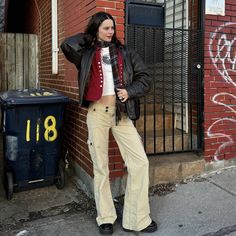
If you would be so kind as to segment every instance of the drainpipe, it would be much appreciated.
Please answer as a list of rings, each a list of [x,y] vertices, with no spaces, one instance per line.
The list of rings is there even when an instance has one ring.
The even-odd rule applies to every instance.
[[[58,43],[58,36],[57,19],[57,0],[51,0],[51,21],[52,27],[51,25],[52,31],[52,74],[58,74],[58,50],[59,52]]]

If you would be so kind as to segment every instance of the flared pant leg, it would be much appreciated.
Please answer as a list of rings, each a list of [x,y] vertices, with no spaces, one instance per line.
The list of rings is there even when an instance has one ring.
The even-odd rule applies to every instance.
[[[108,152],[109,130],[114,119],[115,113],[115,107],[107,107],[97,104],[96,104],[89,107],[87,118],[87,123],[89,135],[88,136],[88,145],[91,158],[93,162],[94,184],[94,194],[97,212],[96,220],[98,225],[106,223],[111,223],[113,224],[117,217],[112,196],[110,187],[109,174]]]
[[[148,197],[149,179],[149,162],[145,152],[141,138],[133,124],[133,122],[128,117],[123,117],[118,126],[114,125],[112,127],[112,132],[118,145],[124,161],[128,171],[127,184],[125,194],[124,208],[123,215],[123,227],[132,230],[139,231],[147,227],[151,223],[149,201]]]

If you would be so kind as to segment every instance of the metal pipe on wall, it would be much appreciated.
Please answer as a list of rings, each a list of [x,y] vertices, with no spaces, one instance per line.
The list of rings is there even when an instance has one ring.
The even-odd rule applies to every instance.
[[[52,74],[58,74],[58,50],[59,52],[58,43],[58,31],[57,14],[57,0],[51,0],[51,21],[52,27],[51,25],[52,33]]]

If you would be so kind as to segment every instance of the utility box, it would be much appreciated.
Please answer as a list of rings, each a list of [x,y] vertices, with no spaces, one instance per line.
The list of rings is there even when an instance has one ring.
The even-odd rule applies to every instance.
[[[64,187],[64,169],[62,165],[59,165],[62,156],[61,143],[61,136],[63,124],[63,117],[65,104],[69,101],[69,98],[53,90],[47,89],[28,89],[24,90],[11,90],[1,93],[0,97],[2,116],[3,146],[4,162],[4,180],[7,199],[11,199],[14,192],[26,190],[38,187],[46,186],[55,183],[59,189]]]

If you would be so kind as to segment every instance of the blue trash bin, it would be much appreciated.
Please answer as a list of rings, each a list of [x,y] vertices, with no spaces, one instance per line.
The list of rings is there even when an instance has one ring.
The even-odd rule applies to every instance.
[[[12,199],[13,192],[22,191],[38,187],[50,185],[55,183],[59,189],[63,188],[65,183],[64,174],[64,169],[60,162],[62,154],[61,145],[61,135],[63,124],[63,117],[65,104],[69,101],[68,97],[61,94],[54,90],[48,89],[28,89],[24,90],[10,90],[6,92],[0,93],[1,108],[2,114],[3,148],[4,160],[4,180],[7,199]]]

